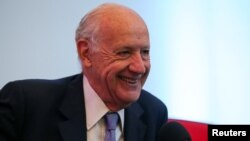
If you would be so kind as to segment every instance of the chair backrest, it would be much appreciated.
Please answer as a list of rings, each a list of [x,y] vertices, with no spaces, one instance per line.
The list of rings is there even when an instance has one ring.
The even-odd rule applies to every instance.
[[[175,121],[179,123],[184,126],[189,133],[192,139],[192,141],[208,141],[208,124],[199,122],[185,120],[175,119],[169,119],[168,122]]]

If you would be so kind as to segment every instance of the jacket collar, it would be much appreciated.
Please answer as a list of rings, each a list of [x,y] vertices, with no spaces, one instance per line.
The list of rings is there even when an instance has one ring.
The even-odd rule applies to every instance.
[[[63,139],[63,141],[79,141],[79,140],[83,141],[87,139],[86,136],[86,120],[84,104],[83,89],[82,78],[83,78],[82,74],[74,77],[73,78],[66,89],[64,97],[62,101],[61,107],[59,109],[64,118],[58,125],[59,126],[59,130]]]

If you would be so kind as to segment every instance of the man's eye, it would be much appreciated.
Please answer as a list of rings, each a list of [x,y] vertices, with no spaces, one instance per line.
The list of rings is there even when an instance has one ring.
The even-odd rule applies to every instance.
[[[149,59],[149,50],[142,50],[141,53],[142,58],[145,59]]]
[[[149,55],[149,50],[143,50],[140,52],[144,55]]]
[[[117,53],[119,56],[123,57],[127,57],[131,54],[130,51],[121,51]]]

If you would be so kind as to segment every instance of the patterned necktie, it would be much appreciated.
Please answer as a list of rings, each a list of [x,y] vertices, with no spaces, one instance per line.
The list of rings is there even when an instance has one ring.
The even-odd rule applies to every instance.
[[[105,141],[116,141],[115,132],[116,127],[118,123],[118,114],[116,113],[107,113],[105,116],[106,128]]]

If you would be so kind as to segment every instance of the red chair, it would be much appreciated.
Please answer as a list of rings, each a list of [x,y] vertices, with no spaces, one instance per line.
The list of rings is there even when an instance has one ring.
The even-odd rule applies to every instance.
[[[199,122],[185,120],[173,119],[169,119],[168,122],[174,121],[179,123],[184,126],[189,133],[191,137],[192,141],[208,141],[208,124]]]

